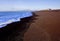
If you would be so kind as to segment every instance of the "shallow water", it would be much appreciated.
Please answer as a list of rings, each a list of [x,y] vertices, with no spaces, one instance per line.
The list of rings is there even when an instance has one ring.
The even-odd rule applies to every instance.
[[[1,28],[5,26],[10,23],[20,21],[21,18],[32,16],[32,15],[31,11],[2,11],[4,12],[0,12],[0,28]]]

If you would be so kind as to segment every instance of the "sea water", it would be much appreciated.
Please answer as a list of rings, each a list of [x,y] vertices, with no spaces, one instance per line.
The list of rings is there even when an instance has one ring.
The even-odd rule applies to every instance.
[[[30,11],[3,11],[1,12],[0,10],[0,28],[1,28],[7,25],[8,24],[12,23],[13,22],[22,21],[19,19],[32,16],[32,12]]]

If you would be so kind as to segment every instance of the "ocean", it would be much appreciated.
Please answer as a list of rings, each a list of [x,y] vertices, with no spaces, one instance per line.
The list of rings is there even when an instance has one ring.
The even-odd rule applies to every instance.
[[[7,25],[8,24],[12,23],[13,22],[22,21],[19,19],[32,16],[32,12],[30,11],[0,11],[0,28],[1,28]]]

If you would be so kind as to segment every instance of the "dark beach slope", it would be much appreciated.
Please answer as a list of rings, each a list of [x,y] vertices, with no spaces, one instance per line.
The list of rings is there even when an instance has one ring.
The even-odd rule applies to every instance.
[[[60,41],[60,10],[44,10],[40,11],[35,11],[34,13],[39,16],[35,17],[37,18],[34,23],[31,24],[28,30],[24,35],[24,41]]]
[[[31,23],[32,22],[34,22],[31,20],[34,20],[34,15],[35,17],[34,13],[33,16],[28,17],[20,19],[22,20],[20,21],[9,24],[6,26],[2,28],[0,28],[0,41],[23,41],[24,34],[28,29]]]

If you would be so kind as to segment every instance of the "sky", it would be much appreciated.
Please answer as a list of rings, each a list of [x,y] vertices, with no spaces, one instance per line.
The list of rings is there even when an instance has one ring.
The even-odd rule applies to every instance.
[[[15,10],[37,10],[50,9],[60,9],[60,0],[0,0],[0,11],[4,11]]]

